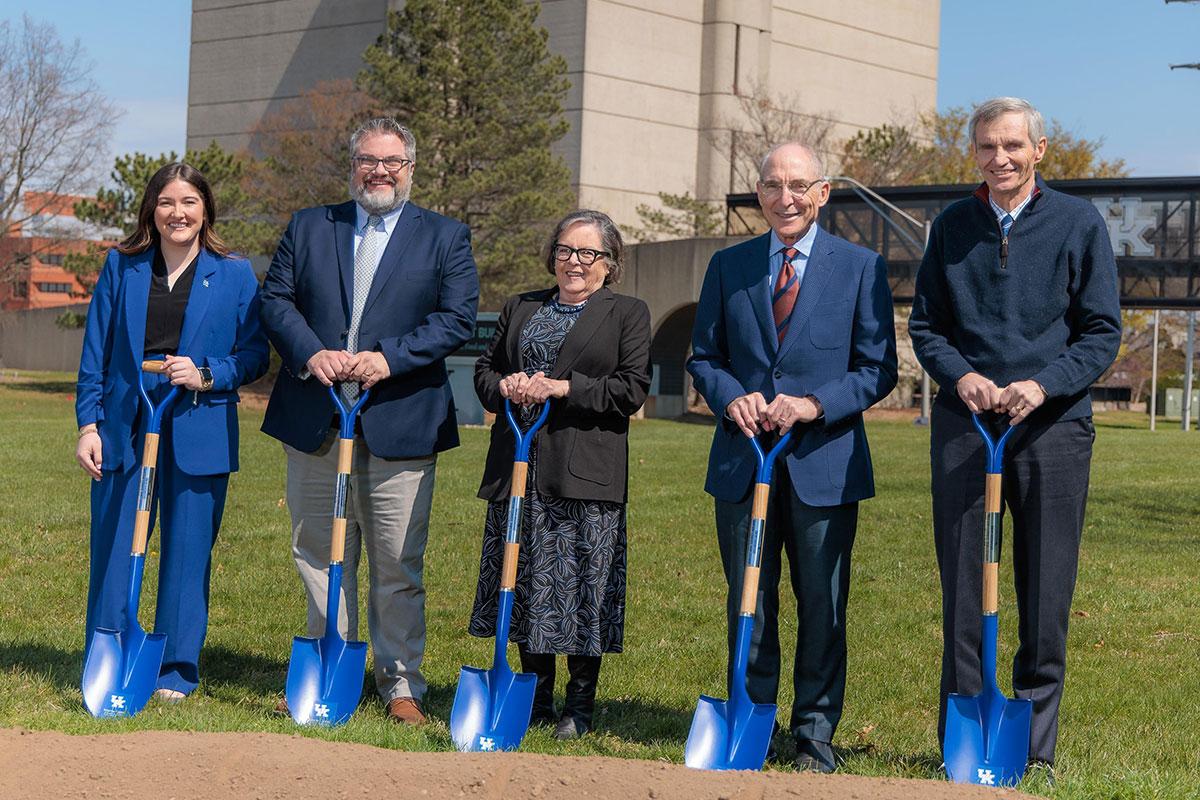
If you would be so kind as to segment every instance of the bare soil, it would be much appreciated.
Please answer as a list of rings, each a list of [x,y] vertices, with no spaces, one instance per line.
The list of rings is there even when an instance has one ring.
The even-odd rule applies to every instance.
[[[519,753],[473,754],[400,752],[361,745],[266,733],[200,733],[160,731],[84,736],[0,728],[0,797],[6,800],[92,798],[119,800],[239,800],[379,798],[403,797],[415,800],[499,800],[503,798],[535,798],[539,800],[750,800],[797,797],[825,800],[964,800],[971,798],[1014,800],[1031,797],[1012,791],[917,780],[776,772],[704,772],[669,763],[598,757],[564,757]]]

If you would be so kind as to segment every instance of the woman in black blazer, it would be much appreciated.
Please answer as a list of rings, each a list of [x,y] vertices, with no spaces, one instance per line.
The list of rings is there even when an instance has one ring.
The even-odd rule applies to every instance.
[[[519,645],[522,671],[538,675],[531,723],[556,724],[555,737],[570,739],[590,731],[602,653],[622,651],[626,563],[627,437],[630,416],[643,405],[650,382],[650,323],[648,307],[640,299],[614,294],[607,286],[621,279],[623,238],[611,218],[600,212],[580,209],[560,221],[547,245],[545,265],[558,284],[553,288],[516,295],[504,305],[494,337],[476,364],[475,387],[484,408],[497,413],[479,496],[489,502],[483,539],[480,575],[469,633],[486,638],[495,635],[498,593],[515,441],[502,412],[505,397],[520,407],[519,422],[526,428],[539,413],[538,403],[552,402],[548,421],[536,435],[530,454],[528,484],[510,638]],[[555,715],[553,699],[556,654],[565,654],[570,675],[561,718]]]

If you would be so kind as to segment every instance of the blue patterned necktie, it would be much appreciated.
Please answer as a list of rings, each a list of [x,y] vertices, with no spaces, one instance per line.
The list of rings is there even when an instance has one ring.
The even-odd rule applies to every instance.
[[[1007,237],[1014,221],[1014,219],[1011,214],[1006,213],[1000,221],[1003,236]]]

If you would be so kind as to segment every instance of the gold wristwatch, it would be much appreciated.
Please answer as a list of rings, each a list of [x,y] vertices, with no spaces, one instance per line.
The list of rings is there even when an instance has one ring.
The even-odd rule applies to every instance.
[[[211,390],[214,382],[211,370],[207,367],[198,367],[198,371],[201,378],[201,383],[198,392],[207,392]]]

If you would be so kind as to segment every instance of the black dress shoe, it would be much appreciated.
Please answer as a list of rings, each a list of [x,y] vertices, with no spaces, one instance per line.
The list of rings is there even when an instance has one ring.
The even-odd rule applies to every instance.
[[[816,772],[826,774],[834,772],[836,768],[836,762],[832,746],[828,743],[811,740],[804,740],[796,742],[797,753],[794,765],[798,771]]]
[[[590,731],[590,726],[577,720],[573,717],[564,715],[558,722],[553,734],[554,738],[563,741],[578,738]]]

